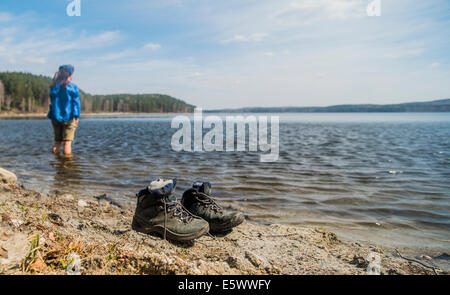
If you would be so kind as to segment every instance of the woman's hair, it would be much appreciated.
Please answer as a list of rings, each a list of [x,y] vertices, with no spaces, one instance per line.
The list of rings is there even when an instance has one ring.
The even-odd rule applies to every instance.
[[[61,66],[57,72],[55,73],[51,87],[57,86],[59,84],[64,87],[68,85],[66,84],[69,84],[68,78],[73,74],[73,70],[70,69],[65,66]]]

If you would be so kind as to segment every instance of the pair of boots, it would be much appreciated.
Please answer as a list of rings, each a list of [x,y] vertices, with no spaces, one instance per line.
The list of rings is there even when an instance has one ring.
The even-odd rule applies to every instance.
[[[178,202],[174,195],[177,179],[165,180],[158,179],[158,180],[151,182],[150,186],[140,191],[137,195],[137,205],[131,228],[136,231],[148,234],[161,234],[166,239],[177,241],[187,241],[196,239],[208,232],[215,233],[225,232],[242,223],[244,219],[243,213],[225,211],[211,196],[211,183],[198,181],[193,184],[193,187],[184,192],[181,202]]]

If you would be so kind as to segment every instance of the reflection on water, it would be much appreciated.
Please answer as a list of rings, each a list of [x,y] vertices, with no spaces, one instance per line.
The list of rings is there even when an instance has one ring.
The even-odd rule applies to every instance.
[[[61,188],[67,187],[73,185],[77,186],[82,184],[82,170],[81,165],[77,162],[79,158],[75,155],[69,157],[60,155],[54,155],[54,161],[50,161],[50,165],[54,170],[55,172],[53,185],[56,189]]]
[[[54,189],[91,196],[105,193],[114,199],[132,196],[152,179],[159,177],[179,177],[178,196],[196,179],[207,179],[212,182],[214,191],[226,204],[244,209],[252,221],[321,225],[348,236],[390,244],[405,244],[445,249],[450,249],[450,113],[432,113],[428,114],[282,114],[280,118],[280,161],[273,163],[260,163],[258,153],[246,152],[216,152],[206,153],[172,152],[170,146],[170,139],[175,130],[170,128],[171,115],[144,115],[82,118],[73,147],[74,157],[70,159],[55,156],[49,152],[52,144],[52,129],[48,120],[0,120],[0,166],[12,170],[27,187],[46,192]]]

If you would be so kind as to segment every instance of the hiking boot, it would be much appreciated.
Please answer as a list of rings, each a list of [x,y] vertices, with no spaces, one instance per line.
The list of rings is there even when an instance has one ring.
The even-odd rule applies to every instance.
[[[216,200],[213,199],[211,195],[211,183],[198,181],[194,183],[192,188],[184,192],[181,203],[186,209],[194,215],[201,217],[209,223],[210,232],[215,233],[228,231],[242,223],[244,220],[244,215],[241,213],[233,211],[227,211],[217,204]]]
[[[186,241],[193,240],[200,237],[209,231],[209,227],[208,222],[198,217],[193,215],[184,209],[173,194],[176,186],[176,179],[171,180],[161,180],[153,181],[149,187],[140,191],[137,195],[137,205],[131,228],[136,231],[148,234],[161,234],[166,239],[177,241]]]

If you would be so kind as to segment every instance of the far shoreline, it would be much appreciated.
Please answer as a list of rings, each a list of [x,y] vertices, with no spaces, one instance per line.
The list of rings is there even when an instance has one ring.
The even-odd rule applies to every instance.
[[[304,114],[354,114],[352,115],[359,114],[432,114],[437,113],[441,114],[450,113],[450,111],[436,112],[430,112],[426,111],[422,112],[401,112],[403,111],[395,112],[374,112],[370,111],[366,112],[362,111],[358,112],[332,112],[334,111],[326,112],[265,112],[257,113],[244,111],[242,112],[235,112],[231,111],[230,113],[219,111],[217,112],[213,111],[207,110],[203,113],[232,114]],[[81,118],[88,116],[111,116],[134,115],[153,115],[186,114],[193,114],[193,112],[189,113],[190,112],[101,112],[97,113],[82,113]],[[47,113],[0,113],[0,119],[3,118],[47,118]]]
[[[101,112],[99,113],[83,113],[82,112],[81,117],[88,116],[105,116],[126,115],[148,115],[169,114],[184,114],[186,113],[164,112],[148,112],[150,113],[145,112],[145,113],[141,112],[137,113],[133,112]],[[45,118],[47,117],[47,113],[0,113],[0,118],[21,118],[26,117]]]

